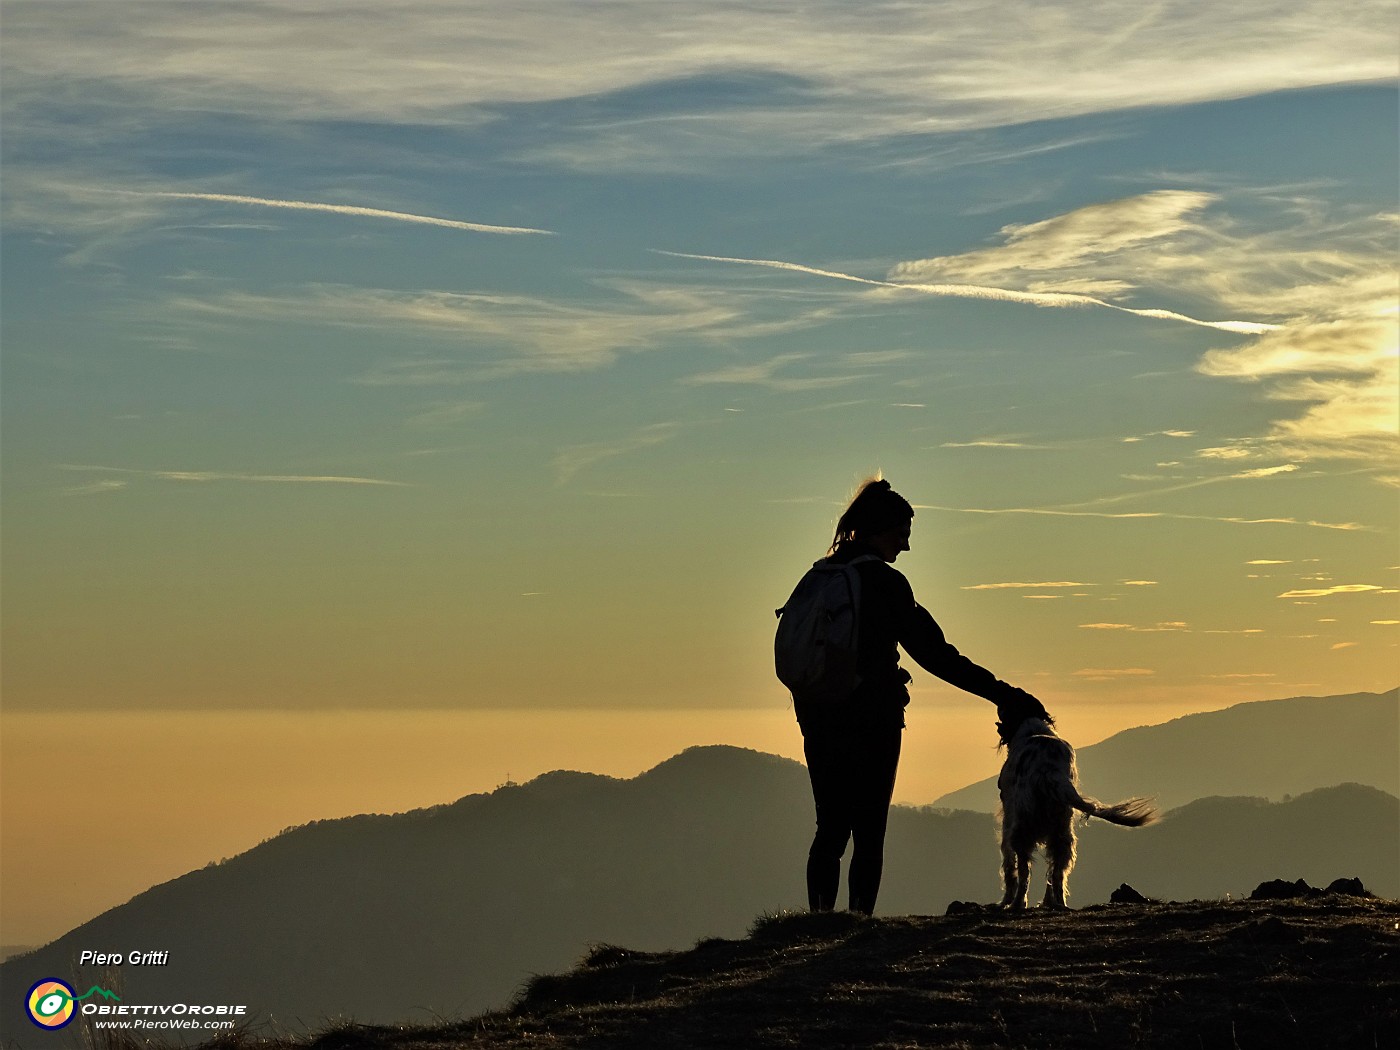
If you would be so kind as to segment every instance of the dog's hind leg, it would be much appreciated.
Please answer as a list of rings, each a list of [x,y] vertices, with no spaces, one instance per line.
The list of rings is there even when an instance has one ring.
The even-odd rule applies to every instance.
[[[1067,879],[1075,861],[1075,846],[1072,829],[1068,835],[1058,835],[1051,838],[1045,849],[1048,867],[1046,892],[1041,906],[1054,909],[1067,909]]]

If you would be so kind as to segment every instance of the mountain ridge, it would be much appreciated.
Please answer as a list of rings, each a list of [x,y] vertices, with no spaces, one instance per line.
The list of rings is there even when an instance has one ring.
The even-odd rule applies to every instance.
[[[457,1016],[499,1006],[531,974],[567,968],[588,943],[626,943],[635,951],[662,951],[706,937],[736,936],[759,914],[801,906],[803,862],[811,832],[811,798],[805,767],[790,760],[736,746],[692,747],[630,780],[563,771],[402,814],[365,814],[291,828],[240,855],[161,884],[83,924],[48,946],[0,966],[6,990],[52,975],[83,981],[94,974],[71,965],[78,947],[147,947],[171,950],[170,967],[124,971],[127,995],[243,1002],[288,1030],[309,1031],[336,1017],[388,1022],[435,1015]],[[1332,785],[1281,803],[1246,797],[1206,798],[1168,812],[1157,826],[1129,831],[1090,821],[1081,832],[1081,862],[1071,880],[1072,905],[1095,904],[1126,880],[1150,896],[1220,898],[1282,875],[1324,884],[1341,874],[1358,876],[1378,894],[1400,897],[1400,799],[1366,785]],[[992,900],[1000,895],[994,823],[985,813],[894,806],[879,914],[938,914],[950,900]],[[14,1031],[17,996],[6,992],[0,1019]]]
[[[1075,749],[1084,791],[1107,800],[1136,795],[1152,795],[1167,809],[1197,798],[1210,795],[1257,795],[1274,799],[1344,782],[1363,782],[1392,794],[1400,794],[1400,748],[1377,746],[1377,742],[1400,740],[1400,688],[1381,693],[1361,693],[1247,702],[1217,711],[1185,715],[1160,724],[1129,728],[1097,743]],[[998,803],[994,776],[938,797],[931,805],[993,813]]]

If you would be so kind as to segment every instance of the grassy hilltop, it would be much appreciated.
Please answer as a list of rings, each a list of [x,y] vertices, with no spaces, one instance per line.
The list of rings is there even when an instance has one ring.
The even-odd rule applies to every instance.
[[[1370,1048],[1400,1046],[1400,902],[1328,895],[1307,899],[1094,906],[1080,911],[1009,914],[983,908],[945,917],[858,918],[845,913],[819,915],[791,913],[761,918],[744,940],[703,940],[687,951],[647,953],[596,945],[571,973],[533,978],[510,1009],[463,1021],[423,1027],[338,1027],[306,1040],[241,1044],[324,1050],[453,1050],[579,1050],[888,1048],[1057,1047],[1084,1050],[1142,1048]]]

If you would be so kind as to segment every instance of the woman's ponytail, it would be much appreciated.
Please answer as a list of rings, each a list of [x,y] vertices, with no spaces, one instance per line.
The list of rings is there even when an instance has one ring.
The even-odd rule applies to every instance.
[[[845,544],[889,530],[907,525],[914,516],[914,510],[907,500],[897,493],[883,477],[877,475],[862,483],[858,491],[838,520],[829,554],[834,554]]]

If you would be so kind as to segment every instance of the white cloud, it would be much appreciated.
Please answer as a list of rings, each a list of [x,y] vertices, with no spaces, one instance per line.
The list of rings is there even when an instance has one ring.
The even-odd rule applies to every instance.
[[[1357,458],[1388,462],[1397,453],[1400,411],[1395,314],[1397,276],[1393,256],[1394,216],[1375,216],[1330,226],[1322,213],[1261,233],[1245,233],[1228,217],[1205,214],[1223,201],[1215,194],[1183,190],[1160,190],[1128,198],[1093,204],[1036,222],[1002,227],[995,246],[901,263],[890,269],[889,279],[922,289],[929,280],[962,280],[1045,305],[1099,305],[1216,328],[1254,338],[1206,351],[1195,367],[1203,375],[1267,384],[1266,400],[1308,403],[1303,413],[1276,420],[1268,433],[1198,452],[1208,458],[1247,458],[1263,454],[1294,459]],[[1251,319],[1243,321],[1204,321],[1180,312],[1130,308],[1123,301],[1148,290],[1199,301],[1192,314],[1222,312]],[[1115,303],[1078,293],[1098,283]],[[1170,431],[1171,436],[1191,436],[1189,431]]]
[[[1236,295],[1287,314],[1281,327],[1248,344],[1209,351],[1196,366],[1201,374],[1265,384],[1268,400],[1306,403],[1310,406],[1300,415],[1278,420],[1259,443],[1278,454],[1299,458],[1352,458],[1391,462],[1400,444],[1400,367],[1397,363],[1396,323],[1396,273],[1390,245],[1381,250],[1315,251],[1316,267],[1332,275],[1331,281],[1314,280],[1268,291],[1246,289]]]
[[[1211,447],[1197,450],[1197,456],[1201,458],[1226,460],[1243,459],[1249,458],[1256,454],[1252,449],[1240,446],[1223,446],[1221,447]]]
[[[1214,195],[1199,192],[1163,190],[1129,198],[1094,204],[1038,222],[1002,227],[1003,245],[959,254],[900,263],[889,272],[890,281],[913,283],[943,280],[960,280],[978,283],[999,283],[1012,276],[1059,272],[1110,259],[1126,251],[1194,227],[1187,217],[1215,201]],[[1101,288],[1101,280],[1081,275],[1075,279],[1082,286]],[[1127,291],[1133,286],[1116,277],[1107,282],[1116,291]],[[1090,290],[1089,295],[1113,294],[1104,290]]]
[[[1362,584],[1336,585],[1328,588],[1291,590],[1278,595],[1279,598],[1309,598],[1351,593],[1380,592],[1384,589],[1378,585]]]
[[[1285,473],[1293,472],[1299,469],[1296,464],[1286,464],[1277,466],[1249,469],[1229,476],[1234,479],[1255,479],[1274,476]]]

